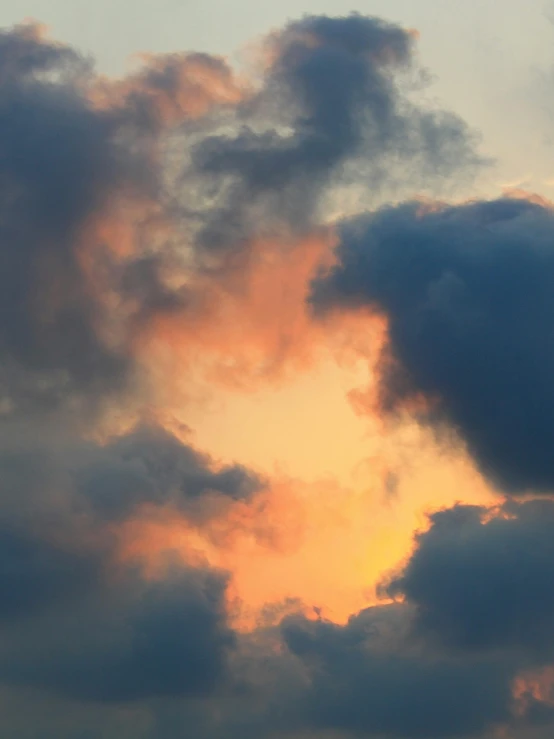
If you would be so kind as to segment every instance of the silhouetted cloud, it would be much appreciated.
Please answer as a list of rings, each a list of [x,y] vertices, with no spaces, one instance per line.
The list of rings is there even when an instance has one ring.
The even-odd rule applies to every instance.
[[[183,443],[162,428],[150,425],[137,428],[128,434],[117,438],[111,444],[94,449],[85,450],[81,465],[74,473],[79,492],[101,517],[120,519],[128,516],[142,504],[162,506],[171,504],[177,509],[192,512],[193,504],[208,494],[219,494],[231,500],[247,500],[256,492],[262,489],[264,483],[254,473],[239,465],[217,467],[208,456]]]
[[[214,571],[175,567],[162,581],[146,583],[133,572],[117,576],[92,599],[86,599],[76,608],[56,613],[56,623],[38,623],[33,630],[12,633],[13,642],[0,648],[0,678],[13,684],[39,687],[74,699],[112,703],[136,701],[158,697],[180,697],[210,695],[224,678],[228,651],[236,640],[227,623],[224,598],[227,577]]]
[[[554,486],[554,463],[551,451],[554,441],[554,392],[551,378],[554,371],[554,353],[551,338],[554,309],[554,251],[552,244],[554,217],[551,208],[519,198],[432,208],[415,203],[388,208],[342,225],[337,267],[316,283],[313,300],[320,311],[333,306],[354,309],[367,305],[387,317],[390,337],[380,365],[380,408],[390,412],[421,393],[429,399],[429,422],[438,425],[445,420],[459,432],[484,472],[509,492],[550,491]]]
[[[95,588],[107,563],[105,553],[101,551],[88,551],[50,541],[36,533],[5,526],[0,529],[0,591],[2,595],[0,603],[0,621],[4,622],[36,616],[50,606],[62,604]]]
[[[118,526],[138,514],[142,506],[178,511],[199,529],[228,510],[216,501],[248,501],[263,485],[254,474],[239,466],[220,466],[162,429],[152,425],[140,427],[104,445],[56,434],[49,438],[29,431],[21,437],[0,436],[0,620],[5,638],[0,646],[0,684],[53,691],[65,699],[122,703],[158,697],[210,695],[225,678],[228,653],[236,642],[227,611],[228,573],[210,568],[207,564],[187,565],[178,559],[160,567],[151,581],[137,562],[123,559],[118,544]]]
[[[417,537],[417,546],[403,572],[386,586],[386,592],[392,596],[404,595],[408,602],[416,607],[418,629],[428,637],[463,650],[527,650],[539,661],[552,659],[553,641],[554,594],[551,586],[554,564],[553,532],[554,528],[554,503],[546,501],[529,501],[521,506],[511,502],[495,515],[484,508],[460,506],[430,515],[431,529]]]
[[[2,355],[0,390],[4,410],[33,410],[69,402],[74,395],[103,393],[120,387],[128,366],[125,353],[103,341],[97,330],[98,306],[90,292],[81,262],[81,237],[88,220],[122,187],[140,181],[140,158],[135,158],[122,139],[117,119],[94,109],[86,98],[84,84],[90,71],[88,62],[72,50],[43,40],[35,27],[23,27],[0,34],[0,344]]]
[[[283,629],[287,645],[309,668],[310,684],[299,711],[308,728],[343,730],[354,735],[397,737],[430,737],[463,736],[477,734],[496,723],[500,723],[509,718],[511,697],[509,674],[501,660],[457,660],[450,657],[412,649],[406,644],[386,643],[379,632],[379,619],[385,620],[389,616],[394,624],[395,613],[380,614],[378,607],[361,613],[344,626],[319,621],[315,622],[296,617],[284,622]]]

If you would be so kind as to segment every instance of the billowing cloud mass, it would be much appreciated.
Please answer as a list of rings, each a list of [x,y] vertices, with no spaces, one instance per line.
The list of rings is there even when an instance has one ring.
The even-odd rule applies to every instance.
[[[29,24],[0,31],[0,700],[4,735],[19,738],[282,739],[550,737],[554,723],[553,389],[554,221],[550,202],[521,192],[486,201],[444,202],[489,161],[479,150],[477,134],[459,117],[426,100],[415,32],[375,18],[354,14],[344,17],[305,16],[258,41],[251,68],[234,68],[224,59],[196,51],[148,56],[124,78],[99,75],[92,60]],[[348,362],[369,387],[345,387],[345,405],[352,401],[366,435],[357,478],[298,480],[283,467],[243,463],[199,446],[191,418],[222,411],[227,398],[263,397],[331,364],[341,373]],[[246,412],[236,418],[236,436],[253,421]],[[273,421],[269,418],[254,431],[262,440]],[[292,394],[290,426],[299,407]]]
[[[446,422],[458,431],[485,472],[509,493],[550,492],[554,483],[552,454],[552,396],[550,380],[554,359],[551,349],[552,279],[552,211],[549,206],[522,199],[510,198],[427,209],[416,203],[386,209],[343,225],[338,266],[316,285],[314,300],[318,307],[342,306],[356,308],[366,305],[387,316],[389,340],[382,358],[380,408],[391,412],[418,394],[428,398],[430,423]]]
[[[176,569],[160,583],[146,584],[130,572],[95,594],[94,602],[84,600],[75,612],[57,614],[54,624],[44,619],[44,629],[21,635],[15,627],[9,645],[5,645],[2,656],[2,678],[18,685],[38,686],[73,699],[113,703],[121,703],[159,697],[203,696],[214,692],[224,677],[227,652],[233,646],[234,636],[226,621],[224,603],[225,577],[211,571]]]
[[[499,511],[491,512],[485,508],[460,505],[431,515],[431,529],[418,536],[416,549],[402,574],[386,585],[387,593],[395,597],[402,595],[417,608],[416,625],[430,636],[462,649],[476,650],[501,648],[532,651],[539,659],[551,659],[553,594],[551,589],[553,501],[536,500],[521,504],[507,503]]]
[[[302,711],[305,722],[322,728],[332,728],[370,736],[427,737],[462,736],[478,732],[508,719],[511,693],[509,679],[501,661],[474,659],[459,660],[416,650],[392,648],[383,637],[382,621],[390,621],[393,626],[402,614],[377,607],[357,615],[345,626],[289,618],[283,625],[285,641],[292,652],[309,666],[311,683],[303,698]]]

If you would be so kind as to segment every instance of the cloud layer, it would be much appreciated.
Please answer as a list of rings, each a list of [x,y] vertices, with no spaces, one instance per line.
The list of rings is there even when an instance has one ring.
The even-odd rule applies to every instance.
[[[425,101],[414,33],[378,19],[355,14],[339,18],[308,16],[262,39],[252,70],[235,70],[222,58],[196,52],[144,57],[140,66],[123,79],[103,78],[80,52],[49,40],[38,25],[25,25],[0,32],[0,691],[8,736],[162,739],[193,734],[201,739],[298,737],[489,737],[500,731],[552,732],[554,693],[552,676],[552,411],[553,220],[550,203],[521,196],[451,205],[415,196],[453,189],[484,164],[474,132],[458,117]],[[328,491],[302,497],[291,482],[199,451],[186,419],[191,402],[223,392],[249,392],[309,371],[343,345],[365,360],[377,346],[380,359],[370,367],[378,402],[358,405],[375,420],[397,423],[388,443],[402,447],[402,429],[421,441],[430,427],[448,464],[473,463],[494,488],[498,504],[456,505],[430,514],[402,563],[381,582],[381,598],[339,624],[325,617],[323,607],[289,591],[285,602],[240,603],[237,562],[271,580],[263,562],[290,557],[289,571],[302,564],[301,538],[316,542],[304,560],[317,573],[341,558],[312,533],[321,522],[352,535],[350,516],[409,506],[409,465],[389,466],[374,453],[370,492],[332,484],[333,504],[321,513]],[[476,475],[461,475],[456,499],[471,499]],[[357,191],[356,216],[340,213],[341,196]],[[393,194],[408,201],[382,206]]]

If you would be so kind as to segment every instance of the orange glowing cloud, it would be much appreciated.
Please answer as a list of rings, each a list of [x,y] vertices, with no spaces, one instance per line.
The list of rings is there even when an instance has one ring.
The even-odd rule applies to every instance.
[[[513,695],[515,703],[514,710],[517,715],[524,715],[529,708],[532,702],[537,702],[545,704],[550,707],[554,706],[554,666],[548,666],[543,668],[529,671],[523,673],[515,679],[513,686]]]
[[[135,352],[142,362],[158,367],[163,364],[165,382],[169,381],[170,393],[177,392],[186,369],[186,383],[192,383],[196,374],[211,383],[235,389],[252,389],[261,381],[274,381],[287,375],[312,366],[325,340],[325,329],[312,320],[307,302],[311,281],[319,266],[332,259],[333,233],[323,230],[302,239],[286,243],[274,240],[255,242],[245,255],[241,255],[239,264],[227,269],[219,276],[195,274],[191,284],[183,274],[184,305],[181,309],[162,311],[149,317],[146,323],[138,328],[135,338]]]
[[[223,58],[200,54],[175,53],[164,55],[143,54],[138,56],[141,66],[137,72],[121,79],[97,78],[89,94],[91,101],[101,109],[116,109],[124,107],[136,108],[136,113],[147,112],[152,118],[152,122],[165,127],[173,127],[185,121],[201,118],[218,106],[234,106],[250,94],[249,85],[243,80],[239,80]]]
[[[505,197],[527,201],[543,207],[550,209],[554,208],[554,202],[546,197],[518,187],[507,187],[502,189]]]

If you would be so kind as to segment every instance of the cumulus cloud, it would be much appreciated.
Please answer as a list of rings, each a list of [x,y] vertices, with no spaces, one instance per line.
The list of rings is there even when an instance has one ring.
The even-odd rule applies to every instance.
[[[117,526],[136,515],[141,506],[172,507],[189,515],[192,526],[200,527],[222,511],[214,504],[203,510],[202,499],[247,500],[260,488],[257,479],[241,467],[221,467],[164,431],[150,427],[135,430],[102,447],[83,440],[27,440],[27,444],[4,439],[0,456],[1,481],[0,524],[0,621],[3,631],[0,659],[0,684],[50,691],[65,699],[121,704],[161,697],[210,695],[225,678],[228,655],[235,643],[227,602],[228,573],[205,564],[168,560],[152,580],[136,564],[121,560]]]
[[[208,695],[216,690],[225,675],[227,654],[234,644],[234,635],[227,622],[225,600],[226,576],[213,571],[196,569],[176,568],[160,582],[145,582],[133,572],[125,573],[94,594],[94,598],[85,598],[77,609],[57,611],[55,620],[47,620],[26,631],[12,629],[10,644],[3,645],[0,672],[1,679],[15,685],[40,687],[73,699],[114,703],[124,703],[159,697],[184,697]]]
[[[343,224],[337,255],[339,264],[315,284],[313,300],[320,311],[333,306],[350,309],[366,306],[387,317],[389,337],[380,363],[380,409],[392,412],[423,395],[428,401],[427,419],[438,428],[446,421],[459,433],[485,473],[509,493],[551,492],[554,482],[554,470],[551,453],[553,396],[551,379],[554,359],[551,339],[554,251],[552,247],[553,214],[549,206],[516,197],[451,206],[410,203],[388,208]]]
[[[538,660],[551,658],[553,645],[552,612],[554,605],[550,571],[553,566],[552,539],[554,508],[552,501],[535,500],[522,504],[509,503],[496,512],[483,508],[460,505],[454,508],[432,514],[430,529],[418,536],[416,549],[402,573],[391,580],[384,590],[391,596],[403,595],[417,610],[417,628],[449,645],[471,650],[513,649],[530,651]]]
[[[345,731],[354,735],[404,737],[445,737],[477,734],[509,719],[511,698],[510,683],[502,661],[458,660],[427,652],[412,652],[403,644],[381,644],[379,617],[393,621],[396,613],[381,615],[378,607],[354,617],[343,627],[329,623],[290,619],[283,625],[286,644],[298,657],[309,665],[310,683],[302,702],[300,713],[307,726]]]

